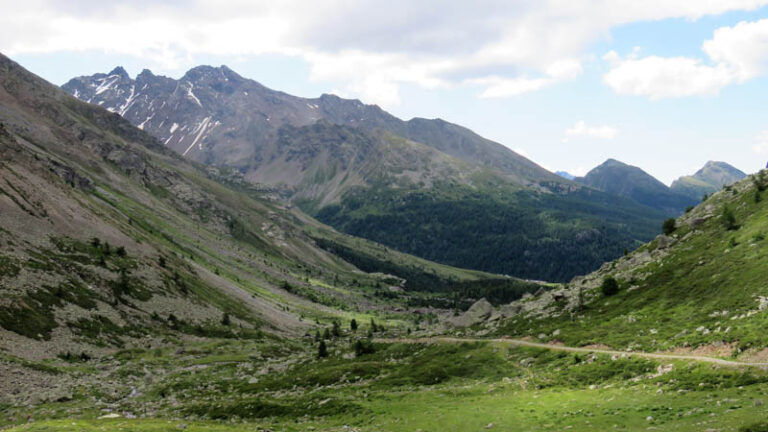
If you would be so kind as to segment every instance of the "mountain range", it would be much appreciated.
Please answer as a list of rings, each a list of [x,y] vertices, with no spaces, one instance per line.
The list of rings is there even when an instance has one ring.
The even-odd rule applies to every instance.
[[[224,67],[199,66],[175,80],[144,70],[134,80],[120,66],[109,73],[74,78],[62,87],[77,98],[115,112],[188,159],[223,168],[231,175],[256,184],[265,184],[312,216],[346,233],[374,240],[399,250],[450,265],[535,279],[563,281],[590,270],[653,237],[666,214],[658,209],[565,179],[544,169],[502,145],[483,138],[466,128],[438,119],[400,120],[374,105],[327,95],[312,99],[300,98],[269,89]]]
[[[678,215],[683,212],[685,208],[698,202],[699,200],[677,192],[673,190],[638,167],[632,166],[613,159],[608,160],[591,170],[583,177],[576,178],[575,181],[582,183],[603,191],[616,195],[629,198],[637,202],[659,210],[670,215]]]

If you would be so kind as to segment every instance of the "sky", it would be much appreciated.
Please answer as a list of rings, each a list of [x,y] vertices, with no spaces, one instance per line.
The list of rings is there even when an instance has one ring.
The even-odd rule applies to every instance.
[[[755,172],[768,162],[768,0],[387,0],[214,0],[113,0],[0,0],[0,51],[47,80],[60,85],[73,77],[108,71],[121,64],[133,76],[146,67],[156,73],[177,78],[199,64],[222,65],[272,88],[308,98],[329,92],[379,106],[402,118],[444,118],[503,144],[548,169],[581,175],[610,157],[641,168],[668,184],[681,175],[692,174],[708,160],[723,160],[746,172]]]

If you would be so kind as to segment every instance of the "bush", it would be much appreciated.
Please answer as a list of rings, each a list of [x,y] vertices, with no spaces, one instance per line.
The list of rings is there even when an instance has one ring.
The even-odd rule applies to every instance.
[[[755,186],[757,191],[760,192],[764,191],[766,188],[766,183],[765,174],[762,170],[753,178],[753,182]]]
[[[354,345],[355,356],[360,357],[367,354],[371,354],[375,353],[375,349],[373,343],[369,340],[357,340]]]
[[[752,424],[747,426],[743,426],[739,428],[739,432],[768,432],[768,421],[763,421],[761,422]]]
[[[662,226],[662,230],[665,235],[669,235],[673,233],[676,229],[676,222],[674,218],[668,218],[663,222]]]
[[[601,285],[601,291],[604,296],[608,297],[617,294],[619,290],[619,286],[617,280],[611,276],[607,276],[603,281]]]
[[[736,223],[735,217],[731,208],[727,206],[723,208],[721,216],[721,221],[724,227],[728,230],[733,230],[738,229],[738,225]]]
[[[353,318],[350,323],[350,328],[352,331],[356,331],[358,327],[357,321]]]

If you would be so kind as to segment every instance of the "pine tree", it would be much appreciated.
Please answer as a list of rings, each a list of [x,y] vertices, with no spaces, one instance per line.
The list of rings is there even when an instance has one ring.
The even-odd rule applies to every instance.
[[[328,353],[326,344],[324,340],[321,340],[318,347],[318,358],[323,358],[328,357]]]
[[[353,332],[354,332],[357,330],[358,326],[357,321],[353,318],[350,323],[350,327]]]
[[[331,336],[330,332],[328,328],[325,328],[323,335],[323,339],[325,340],[329,340],[331,337]]]

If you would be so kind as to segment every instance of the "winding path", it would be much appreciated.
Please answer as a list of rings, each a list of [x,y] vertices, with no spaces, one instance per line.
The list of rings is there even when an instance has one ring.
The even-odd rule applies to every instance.
[[[598,353],[612,355],[641,357],[655,359],[684,360],[704,362],[733,367],[755,367],[768,369],[768,362],[744,362],[713,357],[693,355],[672,354],[641,352],[636,351],[632,352],[603,349],[584,347],[570,347],[566,346],[533,342],[519,339],[498,338],[494,339],[472,338],[434,337],[426,338],[405,338],[383,339],[375,339],[376,342],[391,343],[415,343],[419,344],[444,343],[486,342],[547,349],[551,350],[584,353]]]

